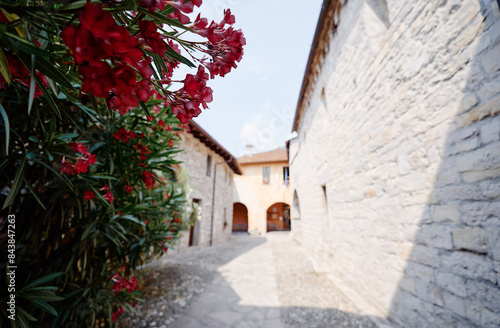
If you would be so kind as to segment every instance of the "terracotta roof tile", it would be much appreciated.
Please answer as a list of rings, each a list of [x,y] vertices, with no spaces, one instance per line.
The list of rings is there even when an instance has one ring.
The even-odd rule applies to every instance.
[[[278,149],[270,151],[261,153],[250,156],[245,156],[238,158],[238,162],[241,164],[259,163],[272,162],[288,162],[288,153],[286,149]]]

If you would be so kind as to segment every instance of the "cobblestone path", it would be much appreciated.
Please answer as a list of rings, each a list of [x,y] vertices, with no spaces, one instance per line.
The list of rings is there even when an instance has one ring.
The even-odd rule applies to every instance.
[[[358,315],[356,309],[331,283],[325,275],[316,273],[299,246],[285,232],[270,233],[265,237],[251,237],[247,235],[233,235],[232,241],[216,246],[167,256],[145,270],[145,282],[147,294],[147,301],[136,306],[136,313],[121,318],[118,323],[120,328],[145,327],[170,328],[252,328],[376,327],[368,318]]]

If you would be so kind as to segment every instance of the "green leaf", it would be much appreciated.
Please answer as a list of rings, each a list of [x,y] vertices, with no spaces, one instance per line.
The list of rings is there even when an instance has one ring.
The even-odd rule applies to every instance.
[[[45,57],[55,58],[59,57],[55,54],[41,49],[33,45],[32,43],[25,39],[10,33],[6,31],[5,35],[9,37],[7,39],[14,49],[18,49],[26,53],[38,56]]]
[[[57,137],[57,139],[62,140],[66,140],[78,137],[80,135],[76,133],[64,133]]]
[[[28,114],[29,117],[33,103],[35,95],[36,87],[36,76],[35,67],[36,59],[35,55],[31,55],[30,79],[29,93]]]
[[[53,280],[57,278],[63,274],[63,272],[56,272],[58,273],[53,273],[42,277],[30,283],[23,288],[24,289],[33,287],[41,285],[45,283]]]
[[[48,91],[38,77],[35,76],[36,80],[36,82],[38,86],[42,92],[50,106],[58,117],[60,118],[58,119],[62,119],[61,114],[59,110],[57,105]]]
[[[14,179],[13,184],[9,193],[5,201],[2,209],[4,209],[11,205],[13,201],[17,195],[22,185],[22,177],[23,179],[26,163],[26,159],[24,156]]]
[[[54,81],[70,89],[74,89],[71,83],[64,74],[62,74],[59,68],[55,66],[47,60],[44,58],[38,58],[37,61],[36,66],[40,72],[50,78]]]
[[[31,298],[35,298],[46,301],[50,302],[53,301],[59,301],[64,299],[65,298],[56,295],[53,291],[37,289],[33,289],[35,290],[31,290],[26,294]],[[55,286],[54,289],[56,288]]]
[[[27,320],[32,321],[36,321],[38,320],[27,312],[27,311],[20,307],[17,307],[16,310],[22,313],[23,316],[26,317]]]
[[[185,30],[191,30],[175,19],[172,19],[166,16],[159,13],[153,13],[148,10],[148,9],[140,7],[137,7],[138,11],[157,20],[162,23],[181,28]]]
[[[41,299],[32,298],[34,299],[29,298],[29,302],[30,301],[38,307],[47,312],[55,316],[58,316],[58,314],[54,307],[45,301]]]
[[[0,114],[2,117],[4,123],[5,131],[5,153],[6,157],[8,155],[10,131],[10,126],[8,117],[6,112],[3,106],[0,103]]]
[[[4,78],[8,85],[9,84],[10,86],[11,78],[11,74],[8,62],[2,49],[0,47],[0,72]]]
[[[26,179],[27,178],[23,178],[23,180],[25,184],[28,188],[31,193],[42,208],[46,210],[46,208],[41,201],[38,196],[32,188],[29,183]]]
[[[139,100],[139,103],[141,107],[149,118],[151,115],[145,103],[141,100]]]
[[[168,45],[167,49],[165,53],[165,54],[178,61],[185,64],[190,67],[195,68],[196,66],[189,60],[183,56],[177,53],[173,48]]]

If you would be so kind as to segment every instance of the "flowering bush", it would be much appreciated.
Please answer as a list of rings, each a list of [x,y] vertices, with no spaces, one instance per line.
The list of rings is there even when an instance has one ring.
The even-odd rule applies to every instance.
[[[88,2],[16,1],[0,2],[0,156],[0,234],[6,234],[8,213],[16,216],[16,264],[20,269],[16,276],[16,319],[13,326],[63,326],[70,323],[80,326],[110,326],[123,311],[129,310],[141,297],[134,274],[135,268],[172,247],[181,232],[190,222],[183,211],[185,199],[182,184],[177,182],[173,169],[179,135],[186,131],[188,120],[198,115],[213,99],[209,81],[216,76],[226,76],[242,58],[245,40],[241,31],[233,28],[235,17],[227,9],[221,22],[210,22],[199,15],[192,23],[187,15],[203,1],[110,0]],[[4,238],[0,242],[2,248],[0,287],[4,290],[8,240]],[[182,64],[196,69],[194,74],[187,74],[183,80],[174,80],[174,70]],[[195,35],[197,42],[186,39],[189,34]],[[0,325],[8,320],[2,311]],[[8,299],[2,298],[2,309]]]

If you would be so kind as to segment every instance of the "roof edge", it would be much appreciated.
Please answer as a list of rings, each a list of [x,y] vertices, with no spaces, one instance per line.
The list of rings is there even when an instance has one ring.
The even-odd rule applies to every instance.
[[[335,26],[333,22],[333,16],[335,12],[347,0],[324,0],[316,28],[311,48],[305,70],[301,88],[298,100],[291,132],[297,131],[300,117],[304,107],[304,102],[311,84],[311,79],[317,72],[313,72],[313,65],[315,60],[321,53],[324,50],[319,47],[322,37],[323,30],[325,32],[324,26],[329,23],[328,19],[330,19],[332,25]]]
[[[227,162],[228,166],[232,169],[235,174],[242,175],[242,171],[236,158],[219,143],[199,125],[195,122],[193,120],[189,120],[188,124],[190,128],[190,133],[197,139],[204,144],[209,148],[218,154]]]

